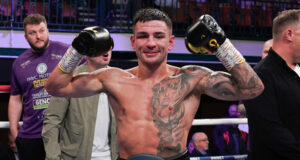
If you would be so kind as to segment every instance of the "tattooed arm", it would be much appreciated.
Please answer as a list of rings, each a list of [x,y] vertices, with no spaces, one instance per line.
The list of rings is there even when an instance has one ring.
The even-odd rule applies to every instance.
[[[223,100],[236,100],[251,99],[261,94],[264,88],[264,86],[262,82],[250,65],[247,63],[243,63],[235,65],[231,70],[230,74],[223,72],[214,72],[208,69],[205,75],[200,81],[197,86],[203,93],[215,98]]]

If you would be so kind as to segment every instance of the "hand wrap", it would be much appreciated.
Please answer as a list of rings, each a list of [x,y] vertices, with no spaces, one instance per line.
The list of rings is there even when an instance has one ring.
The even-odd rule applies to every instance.
[[[59,69],[63,72],[65,73],[69,73],[72,72],[81,61],[83,59],[84,55],[82,55],[75,50],[77,49],[75,49],[71,46],[70,46],[60,61],[58,65]]]
[[[245,59],[240,53],[233,45],[230,41],[229,39],[226,39],[224,43],[219,47],[216,53],[216,57],[220,60],[227,70],[230,71],[236,64],[240,64],[246,61],[245,60]]]

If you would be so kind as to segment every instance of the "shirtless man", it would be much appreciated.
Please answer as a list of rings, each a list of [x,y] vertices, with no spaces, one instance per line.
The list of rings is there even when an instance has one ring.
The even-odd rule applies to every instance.
[[[261,81],[253,70],[244,60],[242,56],[233,46],[225,36],[224,32],[216,23],[212,17],[200,17],[199,22],[192,25],[190,32],[193,35],[200,32],[198,40],[204,47],[208,51],[215,51],[213,46],[208,46],[208,38],[216,41],[220,41],[222,45],[218,48],[217,55],[229,53],[218,57],[229,69],[231,74],[223,72],[216,72],[204,67],[191,65],[180,68],[167,64],[167,52],[173,48],[175,38],[172,34],[172,23],[169,17],[158,9],[143,9],[138,11],[134,19],[133,34],[130,39],[133,49],[135,49],[138,60],[138,66],[127,70],[116,68],[101,69],[89,74],[83,74],[73,77],[72,72],[78,62],[84,54],[90,55],[90,51],[87,46],[79,45],[79,41],[88,44],[81,34],[88,34],[84,32],[79,34],[74,40],[71,46],[58,66],[52,73],[46,85],[47,90],[51,95],[58,96],[78,97],[89,96],[102,92],[106,92],[109,98],[110,103],[115,113],[118,127],[118,143],[120,159],[127,159],[133,156],[137,156],[144,160],[152,155],[156,159],[181,159],[179,160],[189,159],[186,147],[188,133],[201,100],[201,95],[204,94],[223,100],[232,100],[249,99],[255,97],[261,93],[264,87]],[[187,45],[193,52],[197,53],[196,40],[187,38]],[[209,26],[218,27],[216,31]],[[207,38],[203,35],[200,40],[200,34],[206,34]]]

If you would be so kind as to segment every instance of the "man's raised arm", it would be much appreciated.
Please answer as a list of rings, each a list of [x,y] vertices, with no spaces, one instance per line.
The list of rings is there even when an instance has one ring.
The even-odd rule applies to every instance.
[[[57,66],[53,71],[49,77],[45,87],[48,93],[54,96],[58,96],[79,97],[89,96],[95,94],[102,87],[100,82],[95,74],[80,74],[73,78],[73,71],[76,67],[81,61],[85,55],[91,57],[97,56],[102,53],[111,50],[113,47],[113,41],[109,33],[105,28],[93,27],[87,27],[80,32],[73,41],[71,45]]]
[[[194,23],[189,27],[186,33],[185,43],[188,50],[196,54],[205,54],[215,52],[217,57],[223,64],[230,74],[223,72],[212,72],[200,81],[198,87],[202,89],[204,93],[213,97],[224,100],[233,100],[250,99],[255,97],[261,94],[264,88],[263,83],[252,68],[248,63],[246,63],[245,59],[229,40],[222,29],[217,23],[214,18],[209,15],[203,15]]]

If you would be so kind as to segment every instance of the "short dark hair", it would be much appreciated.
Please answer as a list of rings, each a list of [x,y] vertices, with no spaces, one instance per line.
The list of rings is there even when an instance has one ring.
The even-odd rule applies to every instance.
[[[43,22],[47,25],[47,22],[44,16],[39,14],[32,14],[28,15],[25,19],[24,18],[23,25],[25,31],[27,25],[30,24],[39,24]]]
[[[287,26],[291,26],[299,22],[300,9],[293,9],[291,10],[286,10],[278,13],[278,16],[274,18],[273,23],[273,30],[272,28],[273,39],[277,39],[278,37],[283,31]]]
[[[137,22],[145,22],[153,20],[160,20],[165,22],[170,30],[172,35],[172,22],[168,15],[162,11],[158,9],[152,8],[144,8],[146,9],[141,9],[137,11],[134,17],[133,22],[133,31],[134,33],[135,26]]]

